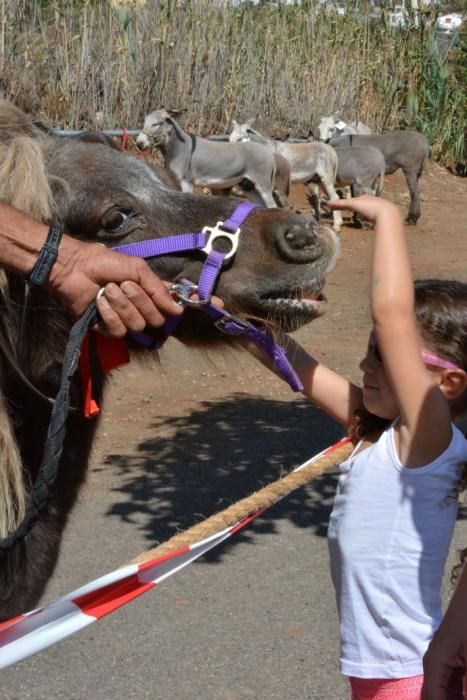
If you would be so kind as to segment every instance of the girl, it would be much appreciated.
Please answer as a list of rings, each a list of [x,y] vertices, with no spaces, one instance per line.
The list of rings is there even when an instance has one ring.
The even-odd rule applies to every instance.
[[[364,374],[361,388],[317,362],[291,340],[286,341],[288,355],[303,382],[305,395],[343,425],[351,429],[359,441],[351,457],[340,465],[340,479],[328,533],[332,575],[340,619],[342,672],[349,677],[353,700],[386,699],[419,700],[423,681],[423,656],[441,619],[440,587],[457,513],[457,498],[463,462],[467,461],[467,441],[451,421],[467,411],[467,284],[444,281],[423,281],[414,286],[401,214],[394,204],[379,198],[365,196],[329,203],[332,208],[346,209],[376,223],[371,276],[370,300],[373,325],[366,355],[359,366]],[[462,691],[454,688],[449,698],[463,698]]]

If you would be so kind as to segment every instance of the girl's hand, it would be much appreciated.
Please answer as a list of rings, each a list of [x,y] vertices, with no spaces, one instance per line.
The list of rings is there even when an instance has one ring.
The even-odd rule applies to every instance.
[[[376,222],[380,216],[389,212],[397,213],[402,217],[400,210],[396,205],[382,198],[370,195],[363,195],[356,198],[333,200],[327,202],[330,209],[348,210],[352,212],[360,215],[368,221]]]

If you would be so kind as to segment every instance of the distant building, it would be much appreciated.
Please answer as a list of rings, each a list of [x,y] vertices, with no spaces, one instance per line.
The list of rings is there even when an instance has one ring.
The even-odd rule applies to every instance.
[[[426,11],[432,9],[438,8],[441,4],[440,0],[355,0],[351,2],[348,0],[318,0],[318,4],[322,9],[330,11],[340,11],[339,13],[344,14],[348,11],[363,10],[364,8],[385,9],[391,11],[407,11],[411,10],[418,11]]]

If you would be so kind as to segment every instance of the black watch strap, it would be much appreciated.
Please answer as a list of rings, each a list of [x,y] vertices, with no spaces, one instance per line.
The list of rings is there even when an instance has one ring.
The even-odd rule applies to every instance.
[[[51,225],[45,242],[41,250],[32,270],[27,278],[29,284],[37,286],[42,285],[46,282],[49,276],[51,269],[57,258],[59,247],[63,233],[63,230],[54,225]]]

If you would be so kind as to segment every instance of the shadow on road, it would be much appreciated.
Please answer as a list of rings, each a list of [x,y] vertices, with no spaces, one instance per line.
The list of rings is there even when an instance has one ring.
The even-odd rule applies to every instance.
[[[305,400],[290,402],[251,397],[240,394],[221,400],[205,401],[188,416],[159,418],[152,426],[155,438],[140,443],[137,454],[128,455],[108,455],[106,459],[121,475],[116,492],[125,497],[109,509],[109,516],[117,516],[142,528],[150,543],[166,541],[177,531],[184,530],[275,480],[343,436],[342,428]],[[218,562],[231,545],[251,540],[252,532],[275,532],[278,520],[287,519],[300,528],[311,528],[319,536],[325,536],[336,480],[335,474],[327,474],[307,486],[292,493],[265,513],[246,530],[239,533],[219,551],[215,550],[206,559],[211,562]]]

